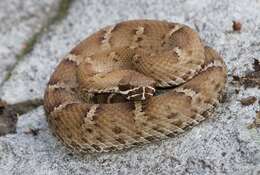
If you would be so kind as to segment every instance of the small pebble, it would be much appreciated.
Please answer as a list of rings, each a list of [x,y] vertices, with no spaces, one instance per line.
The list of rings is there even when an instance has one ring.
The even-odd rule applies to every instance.
[[[257,98],[254,96],[250,96],[245,98],[244,98],[240,100],[241,104],[244,106],[248,106],[256,102]]]
[[[238,21],[233,21],[233,27],[232,25],[233,31],[239,31],[237,32],[241,31],[242,26],[240,22]]]

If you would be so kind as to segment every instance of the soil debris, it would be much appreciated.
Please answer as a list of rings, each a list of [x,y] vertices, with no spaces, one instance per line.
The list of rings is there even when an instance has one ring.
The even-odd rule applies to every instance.
[[[241,104],[244,106],[248,106],[254,104],[257,100],[258,99],[254,96],[251,96],[244,98],[240,100]]]

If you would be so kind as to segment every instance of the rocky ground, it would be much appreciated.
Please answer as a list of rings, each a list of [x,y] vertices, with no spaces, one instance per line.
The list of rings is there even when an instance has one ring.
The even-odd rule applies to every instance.
[[[239,0],[235,1],[227,0],[152,0],[148,1],[142,0],[125,1],[121,0],[75,0],[71,3],[67,0],[47,0],[37,1],[1,0],[0,7],[0,98],[10,104],[14,104],[31,99],[42,98],[45,87],[50,75],[62,57],[81,40],[101,27],[124,20],[140,18],[159,19],[174,21],[186,24],[197,30],[205,43],[219,51],[224,58],[228,68],[228,79],[226,100],[216,110],[214,116],[193,129],[178,137],[142,147],[121,152],[81,156],[72,154],[50,134],[42,105],[30,111],[23,111],[24,115],[19,115],[17,125],[16,133],[8,134],[0,137],[0,174],[6,175],[35,174],[39,175],[48,174],[183,174],[256,174],[260,174],[260,130],[256,121],[256,112],[260,110],[260,102],[259,73],[251,73],[259,71],[260,45],[260,0]],[[250,84],[247,80],[248,76],[255,82]],[[251,101],[242,100],[247,97],[251,97]],[[0,103],[0,117],[1,115],[1,101]]]

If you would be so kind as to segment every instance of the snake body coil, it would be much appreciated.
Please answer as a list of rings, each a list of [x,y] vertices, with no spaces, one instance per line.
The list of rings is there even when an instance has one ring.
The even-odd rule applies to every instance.
[[[55,135],[66,145],[74,150],[82,152],[105,152],[124,149],[137,145],[148,143],[177,135],[194,126],[208,117],[219,100],[224,90],[226,79],[226,67],[221,57],[212,49],[203,45],[197,33],[187,26],[181,24],[152,20],[133,20],[106,27],[93,34],[78,45],[61,61],[50,78],[44,97],[44,105],[50,127]]]

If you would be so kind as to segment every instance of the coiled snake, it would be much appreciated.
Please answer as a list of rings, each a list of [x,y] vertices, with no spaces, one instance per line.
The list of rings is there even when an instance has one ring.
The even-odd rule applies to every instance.
[[[44,101],[44,106],[49,124],[54,134],[66,145],[72,149],[81,152],[105,152],[123,149],[156,141],[177,135],[194,126],[208,117],[224,92],[226,80],[226,67],[221,57],[212,49],[204,45],[196,32],[189,27],[181,24],[154,20],[132,20],[119,23],[115,25],[106,27],[93,34],[79,44],[68,54],[64,58],[56,68],[50,79],[45,92]]]

